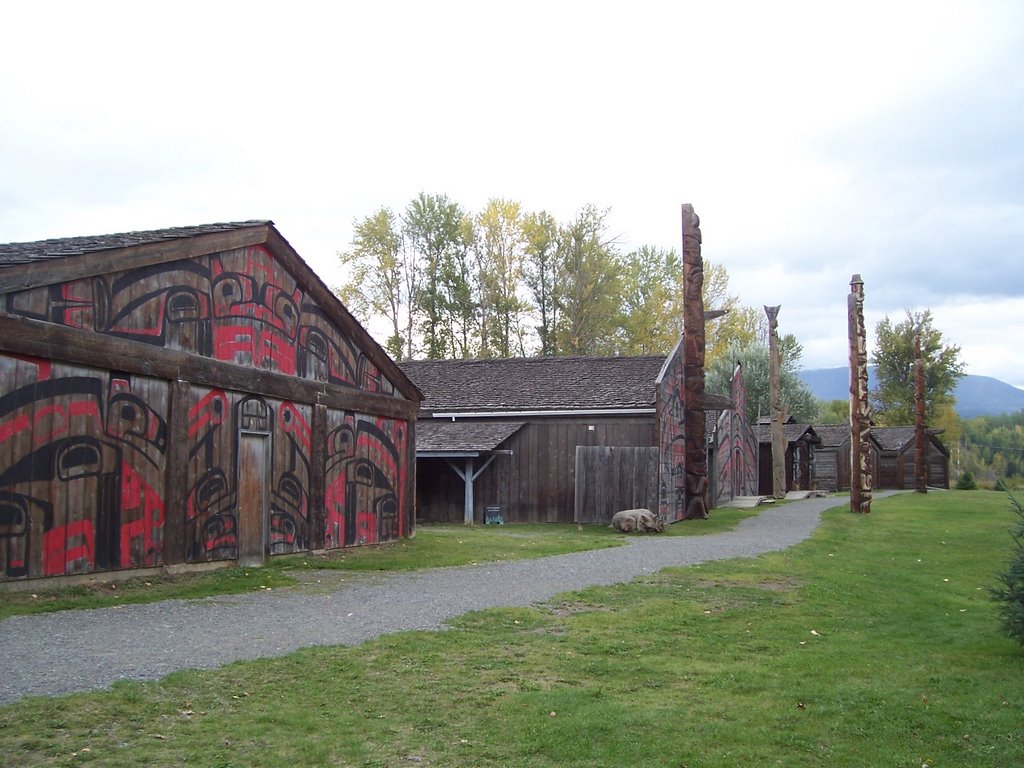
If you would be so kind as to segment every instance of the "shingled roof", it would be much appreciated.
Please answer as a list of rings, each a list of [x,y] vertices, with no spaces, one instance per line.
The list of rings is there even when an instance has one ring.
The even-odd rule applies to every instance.
[[[418,454],[428,453],[443,454],[459,453],[464,454],[471,453],[475,454],[491,452],[523,426],[523,422],[502,422],[484,423],[473,421],[442,421],[427,420],[418,422],[416,430],[416,448]]]
[[[28,242],[0,244],[0,268],[39,261],[57,259],[116,249],[193,237],[273,224],[270,220],[249,220],[251,221],[220,223],[94,236],[75,237]]]
[[[811,443],[818,443],[820,441],[815,428],[809,424],[786,423],[783,425],[786,442],[789,443],[805,440]],[[755,426],[755,433],[760,444],[769,444],[772,442],[771,433],[771,425],[760,423]]]
[[[420,408],[434,412],[493,412],[591,410],[654,408],[656,401],[656,380],[665,361],[665,356],[615,357],[578,356],[450,361],[408,361],[400,364],[401,369],[426,396]]]
[[[916,438],[914,426],[898,426],[896,427],[872,427],[870,431],[884,451],[901,451],[913,444]],[[926,437],[936,438],[934,442],[944,453],[948,453],[948,449],[937,437],[944,430],[933,428],[926,428]]]
[[[850,439],[851,433],[851,429],[849,424],[827,424],[825,425],[815,425],[814,429],[821,440],[822,447],[834,447],[839,446]]]

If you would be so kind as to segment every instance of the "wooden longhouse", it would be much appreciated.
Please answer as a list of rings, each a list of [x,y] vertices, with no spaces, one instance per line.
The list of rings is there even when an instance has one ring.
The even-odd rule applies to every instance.
[[[812,490],[811,482],[812,476],[812,450],[821,442],[814,428],[811,424],[798,424],[791,418],[783,425],[786,443],[785,460],[786,492],[806,490]],[[762,417],[755,429],[759,450],[758,493],[770,497],[773,493],[772,450],[771,425],[768,417]]]
[[[904,427],[872,427],[871,433],[880,446],[878,473],[875,477],[875,487],[894,489],[914,489],[916,476],[915,447],[915,429],[912,425]],[[941,430],[928,429],[926,432],[927,486],[947,489],[950,487],[949,450],[938,437]]]
[[[392,540],[410,534],[414,523],[414,425],[421,394],[268,220],[0,245],[0,581],[221,561],[258,562],[271,555]]]
[[[681,519],[683,467],[672,460],[683,441],[681,379],[682,344],[668,356],[614,357],[563,357],[403,362],[400,367],[424,394],[418,425],[417,511],[422,520],[437,522],[485,522],[488,518],[510,522],[606,523],[617,509],[640,507],[660,510],[670,521]],[[726,398],[705,395],[709,408],[729,406]]]
[[[850,447],[851,443],[851,429],[849,423],[837,424],[815,425],[814,429],[821,442],[813,447],[812,480],[814,489],[833,492],[850,489],[851,463]],[[877,478],[881,448],[873,435],[869,435],[870,454],[868,464],[872,471],[872,477]]]

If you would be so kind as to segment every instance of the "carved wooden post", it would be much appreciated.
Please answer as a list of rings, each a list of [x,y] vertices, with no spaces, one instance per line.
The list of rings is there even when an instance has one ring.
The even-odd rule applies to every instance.
[[[683,261],[684,271],[684,428],[686,451],[685,474],[686,478],[685,519],[707,518],[710,505],[707,458],[705,417],[704,410],[705,315],[703,301],[703,268],[699,219],[690,204],[683,204],[682,209]]]
[[[915,491],[919,493],[927,493],[928,466],[927,461],[927,449],[925,427],[925,388],[924,365],[921,349],[921,334],[917,332],[914,338],[914,375],[915,397]]]
[[[854,274],[851,280],[851,291],[848,297],[848,319],[850,354],[850,414],[851,436],[851,511],[858,513],[870,513],[872,486],[872,470],[869,462],[870,450],[870,407],[868,397],[868,380],[865,325],[863,316],[864,284],[859,274]]]
[[[764,307],[769,323],[769,378],[772,454],[773,497],[777,499],[785,498],[787,488],[785,462],[786,444],[784,430],[785,413],[781,403],[780,382],[780,354],[778,340],[778,315],[782,305]]]

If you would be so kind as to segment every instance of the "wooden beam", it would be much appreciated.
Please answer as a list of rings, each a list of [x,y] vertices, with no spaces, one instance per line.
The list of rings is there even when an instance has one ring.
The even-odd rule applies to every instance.
[[[7,267],[0,271],[0,294],[122,271],[265,243],[272,228],[266,225],[258,226],[105,250],[39,260]]]
[[[83,365],[166,379],[187,381],[193,384],[253,393],[298,402],[316,404],[373,415],[412,421],[416,418],[418,402],[403,399],[247,367],[103,334],[0,313],[0,351],[37,356]]]
[[[188,437],[189,383],[175,380],[170,382],[170,410],[168,422],[167,456],[165,470],[163,546],[163,565],[183,564],[186,559],[186,533],[189,441]]]
[[[312,447],[310,459],[309,520],[309,550],[318,550],[325,548],[326,516],[325,502],[326,496],[327,419],[326,407],[322,405],[314,405],[312,411]]]

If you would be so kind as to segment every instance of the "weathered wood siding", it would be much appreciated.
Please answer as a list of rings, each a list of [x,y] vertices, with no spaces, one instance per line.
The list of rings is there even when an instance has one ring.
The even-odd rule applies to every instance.
[[[927,485],[934,487],[949,488],[948,456],[930,438],[926,440]],[[894,487],[912,491],[915,487],[916,474],[915,447],[913,442],[904,448],[898,459],[893,460],[897,465],[897,473],[896,485],[887,487]]]
[[[609,524],[613,515],[620,510],[641,508],[657,510],[659,495],[658,479],[659,451],[656,447],[599,447],[577,446],[575,468],[575,522],[579,524]]]
[[[835,492],[841,488],[839,478],[839,463],[843,452],[838,446],[817,447],[814,452],[813,471],[812,481],[815,489],[824,491]]]
[[[414,403],[409,403],[263,246],[249,247],[0,295],[0,580],[239,558],[240,549],[254,542],[267,555],[388,540],[405,535],[412,524]],[[258,531],[239,517],[240,475],[256,471],[243,492],[260,506]],[[240,439],[247,442],[254,467],[243,466]]]
[[[479,477],[474,487],[474,521],[484,522],[484,506],[502,505],[506,522],[573,522],[575,506],[575,455],[577,446],[653,446],[655,442],[653,416],[616,418],[604,417],[534,419],[526,424],[500,447],[514,451],[511,456],[499,455]],[[443,459],[421,459],[418,466],[417,513],[419,519],[432,522],[463,522],[463,482]],[[453,459],[461,467],[464,459]]]

